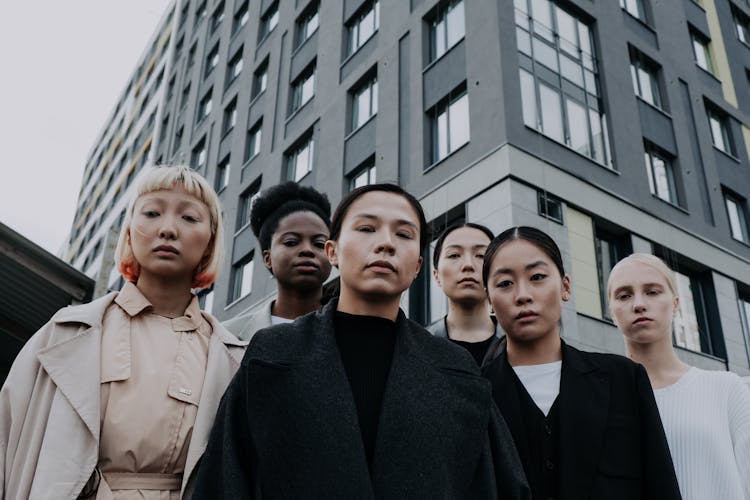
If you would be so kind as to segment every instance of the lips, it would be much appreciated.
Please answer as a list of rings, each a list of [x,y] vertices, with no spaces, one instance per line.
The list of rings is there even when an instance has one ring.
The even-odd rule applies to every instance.
[[[306,271],[310,272],[319,270],[319,266],[316,262],[312,261],[302,261],[293,264],[292,267],[301,271]]]
[[[650,319],[652,318],[644,317],[640,317],[635,320],[634,320],[632,324],[635,325],[641,325],[649,323],[654,320]]]
[[[169,253],[177,255],[179,252],[175,247],[168,245],[161,245],[154,248],[152,252],[159,253]]]
[[[518,314],[517,315],[515,319],[521,321],[530,321],[538,317],[538,314],[532,311],[527,310],[523,310],[525,311],[522,311]]]
[[[465,277],[467,278],[463,278],[457,282],[459,283],[457,284],[479,284],[479,282],[477,279],[470,277]]]
[[[382,260],[372,262],[366,266],[370,268],[376,271],[385,271],[396,272],[396,269],[390,262]]]

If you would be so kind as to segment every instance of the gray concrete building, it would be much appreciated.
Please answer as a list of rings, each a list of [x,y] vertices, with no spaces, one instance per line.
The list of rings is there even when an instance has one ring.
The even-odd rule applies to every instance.
[[[228,252],[224,271],[211,291],[201,291],[207,308],[223,320],[272,300],[275,285],[264,267],[248,223],[249,207],[257,192],[288,178],[324,191],[334,204],[354,186],[373,181],[396,181],[420,198],[436,230],[463,219],[485,224],[497,231],[519,224],[539,226],[558,239],[573,281],[573,298],[564,309],[563,336],[583,349],[623,352],[623,340],[609,319],[602,289],[614,261],[633,250],[661,255],[678,273],[681,302],[673,341],[689,364],[750,375],[750,213],[750,3],[746,0],[615,0],[595,2],[578,0],[179,0],[171,5],[128,86],[91,155],[71,238],[70,261],[110,287],[118,287],[109,252],[123,206],[109,202],[107,173],[122,162],[118,148],[130,150],[125,163],[134,174],[146,163],[188,163],[213,182],[224,205]],[[432,282],[428,257],[423,271],[403,302],[411,317],[427,325],[445,313],[445,299]],[[139,140],[114,146],[133,112],[120,113],[139,95],[134,89],[146,73],[157,85],[152,108],[137,111],[148,154],[136,162]]]

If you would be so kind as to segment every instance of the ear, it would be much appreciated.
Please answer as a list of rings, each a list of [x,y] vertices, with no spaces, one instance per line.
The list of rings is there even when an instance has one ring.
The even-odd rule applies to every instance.
[[[422,265],[423,261],[423,259],[421,255],[420,255],[418,259],[414,277],[416,280],[417,275],[418,275]]]
[[[570,277],[567,273],[562,280],[562,300],[566,302],[570,300],[571,292],[571,281]]]
[[[432,272],[433,274],[434,279],[437,285],[442,288],[442,283],[439,277],[438,270],[437,268],[434,268]]]
[[[270,253],[270,250],[267,249],[262,251],[262,256],[265,267],[270,271],[272,271],[272,261]]]
[[[338,268],[338,259],[337,246],[337,242],[333,240],[327,240],[324,249],[326,256],[331,264],[333,266]]]
[[[673,314],[672,313],[673,318],[674,318],[679,308],[679,297],[677,296],[674,297]]]

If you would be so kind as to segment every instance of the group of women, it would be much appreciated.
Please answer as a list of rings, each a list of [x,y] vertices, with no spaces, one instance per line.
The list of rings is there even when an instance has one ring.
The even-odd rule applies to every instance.
[[[612,269],[607,289],[613,321],[623,333],[629,357],[580,351],[561,340],[563,303],[571,299],[571,277],[565,272],[559,248],[548,235],[532,227],[513,227],[495,237],[489,229],[471,222],[447,229],[435,243],[434,277],[449,299],[448,315],[429,332],[405,317],[399,301],[422,268],[422,252],[431,238],[419,200],[395,184],[374,184],[357,188],[343,198],[332,216],[326,196],[290,182],[265,190],[252,207],[251,226],[278,292],[275,300],[258,312],[240,316],[224,325],[199,308],[192,290],[211,286],[223,257],[221,207],[208,182],[187,167],[157,167],[144,176],[127,210],[116,255],[126,282],[122,289],[85,305],[62,309],[25,344],[0,392],[0,498],[195,499],[367,499],[371,498],[520,499],[750,499],[750,390],[736,375],[691,369],[677,358],[671,342],[672,319],[679,301],[671,272],[658,258],[640,253],[626,258]],[[339,293],[327,301],[322,288],[334,266],[339,270]]]

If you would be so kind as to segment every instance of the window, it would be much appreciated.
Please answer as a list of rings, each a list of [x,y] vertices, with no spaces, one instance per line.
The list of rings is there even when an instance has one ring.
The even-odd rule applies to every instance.
[[[235,97],[227,106],[224,111],[223,121],[222,126],[222,136],[228,132],[233,129],[236,123],[237,119],[237,98]]]
[[[673,204],[677,204],[677,196],[672,162],[663,154],[653,147],[647,145],[645,149],[645,162],[647,173],[650,192],[661,199]]]
[[[538,191],[537,193],[538,211],[539,215],[563,225],[563,206],[561,201],[557,198],[545,191]]]
[[[296,46],[300,46],[317,30],[319,25],[318,6],[316,3],[312,8],[308,9],[297,21],[297,41]]]
[[[248,132],[246,141],[244,161],[246,162],[260,153],[262,133],[262,121],[258,121]]]
[[[678,309],[674,319],[673,327],[674,341],[675,345],[693,351],[716,355],[716,347],[708,330],[706,296],[709,292],[705,282],[698,273],[692,273],[686,270],[675,271],[675,275],[677,287],[677,293],[680,298]]]
[[[430,26],[430,60],[433,61],[439,58],[452,47],[465,37],[465,17],[463,0],[454,0],[446,4],[439,5]]]
[[[516,32],[520,63],[520,78],[523,118],[526,125],[588,157],[610,168],[611,164],[606,118],[600,92],[597,67],[590,27],[550,0],[514,0],[516,9]]]
[[[217,165],[216,175],[214,187],[217,192],[221,191],[224,188],[228,185],[230,172],[230,156],[228,153]]]
[[[248,257],[237,263],[232,266],[230,296],[228,302],[233,302],[249,294],[252,289],[253,265],[253,254],[251,253]]]
[[[644,0],[620,0],[620,6],[631,15],[644,22],[648,21],[647,20],[646,13],[644,4]]]
[[[202,0],[196,8],[194,26],[200,23],[207,14],[207,0]]]
[[[212,109],[212,89],[209,90],[199,102],[196,114],[196,123],[202,122],[210,113]]]
[[[243,47],[241,46],[234,55],[229,62],[227,68],[226,81],[225,86],[229,86],[240,74],[242,70],[243,66]]]
[[[268,58],[266,58],[259,66],[255,71],[253,76],[252,93],[252,98],[254,98],[261,93],[266,90],[268,77]]]
[[[635,94],[642,99],[655,107],[662,108],[662,102],[660,94],[659,78],[658,77],[660,67],[635,50],[631,50],[631,73]]]
[[[364,43],[372,37],[379,27],[379,1],[375,0],[366,3],[353,17],[347,24],[348,48],[347,54],[350,55],[357,51]]]
[[[691,30],[690,34],[692,42],[693,51],[696,64],[703,69],[711,73],[714,72],[709,47],[709,41],[707,38],[693,30]]]
[[[287,156],[288,179],[297,182],[307,175],[312,170],[313,166],[314,142],[311,136],[290,152]]]
[[[217,43],[209,53],[206,58],[205,68],[204,69],[204,78],[208,76],[214,69],[218,65],[219,61],[219,44]]]
[[[376,167],[374,163],[374,158],[366,162],[364,166],[358,169],[350,176],[349,189],[350,191],[362,186],[376,183]]]
[[[187,60],[186,70],[192,67],[195,61],[195,57],[197,49],[197,44],[193,44],[189,50]]]
[[[181,109],[185,107],[189,98],[190,94],[190,91],[191,85],[189,81],[188,84],[183,88],[181,96],[181,100],[180,107]]]
[[[736,29],[737,35],[739,40],[744,43],[750,45],[750,19],[746,15],[735,8],[732,9],[734,22]]]
[[[603,229],[597,225],[595,228],[595,245],[599,290],[601,305],[602,316],[607,319],[611,319],[609,315],[608,299],[607,294],[607,284],[611,271],[615,264],[628,255],[632,254],[632,247],[629,234],[616,234]]]
[[[236,12],[233,17],[232,35],[236,34],[241,28],[245,26],[249,18],[248,1],[245,1]]]
[[[738,196],[725,192],[724,197],[732,237],[737,240],[746,243],[750,243],[750,239],[748,236],[748,227],[746,215],[747,211],[747,206],[745,200]]]
[[[460,88],[434,107],[430,113],[431,117],[432,151],[432,163],[438,162],[468,142],[470,138],[468,95],[464,88]]]
[[[168,101],[173,97],[175,85],[176,85],[176,76],[173,76],[169,81],[167,85],[166,98],[167,102]]]
[[[210,29],[210,34],[214,34],[218,29],[222,22],[224,18],[225,5],[223,0],[214,11],[211,18]]]
[[[213,286],[209,289],[205,289],[201,291],[198,295],[200,309],[207,312],[211,313],[213,308],[214,300],[214,292]]]
[[[258,179],[247,189],[240,195],[238,207],[237,224],[237,229],[239,230],[248,224],[250,220],[250,214],[252,207],[252,205],[260,193],[260,179]]]
[[[173,148],[173,152],[176,152],[179,148],[181,144],[182,138],[184,131],[184,126],[180,126],[175,133],[175,138]]]
[[[750,294],[741,292],[739,296],[738,301],[742,326],[745,338],[745,343],[749,350],[750,348]]]
[[[352,93],[352,118],[351,129],[355,130],[364,124],[371,117],[377,113],[378,101],[378,89],[377,78],[373,76],[358,87]]]
[[[260,22],[259,31],[259,40],[262,40],[269,35],[271,31],[275,28],[278,23],[279,19],[278,2],[266,11],[266,12],[261,18]]]
[[[207,152],[206,147],[206,140],[204,136],[193,149],[191,157],[191,164],[194,169],[200,171],[202,170],[206,163]]]
[[[707,110],[713,145],[720,150],[730,155],[734,155],[734,146],[730,130],[729,117],[714,108],[708,107]]]
[[[167,134],[169,122],[169,115],[167,114],[163,120],[161,124],[159,136],[159,140],[162,141],[165,139]],[[127,157],[123,157],[124,159]],[[122,164],[121,167],[119,168],[122,168]]]
[[[315,78],[315,64],[313,64],[300,75],[292,84],[292,95],[290,112],[293,113],[303,106],[305,104],[314,96]]]

